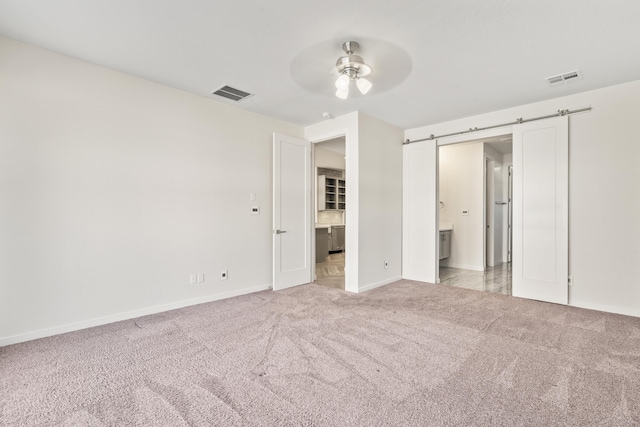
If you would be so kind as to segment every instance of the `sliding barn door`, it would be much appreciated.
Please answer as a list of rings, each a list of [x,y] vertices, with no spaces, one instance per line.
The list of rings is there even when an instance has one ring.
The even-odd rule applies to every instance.
[[[406,279],[433,283],[437,283],[439,261],[438,252],[439,237],[438,228],[437,143],[436,139],[403,146],[403,234],[402,277]]]
[[[513,137],[513,279],[512,292],[514,296],[562,304],[568,304],[568,116],[561,116],[556,118],[532,122],[514,126]]]

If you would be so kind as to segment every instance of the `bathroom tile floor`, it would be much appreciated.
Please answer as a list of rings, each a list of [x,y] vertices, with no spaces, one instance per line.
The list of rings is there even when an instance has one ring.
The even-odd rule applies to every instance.
[[[447,267],[440,267],[440,283],[443,284],[462,288],[511,295],[512,293],[512,284],[511,263],[504,263],[497,266],[487,268],[485,272],[480,271],[466,270]],[[316,264],[316,279],[314,283],[320,285],[344,290],[345,286],[345,275],[344,271],[345,261],[345,252],[331,254],[326,258],[324,262]]]
[[[494,267],[488,267],[484,272],[480,271],[466,270],[447,267],[440,267],[439,275],[441,284],[464,288],[508,295],[512,295],[512,275],[510,263],[504,263]]]

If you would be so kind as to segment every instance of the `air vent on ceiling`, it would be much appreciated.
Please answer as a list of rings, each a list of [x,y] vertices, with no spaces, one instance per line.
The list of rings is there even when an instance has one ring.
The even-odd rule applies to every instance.
[[[253,95],[253,94],[225,85],[212,92],[212,94],[226,98],[237,102],[245,99]]]
[[[553,76],[546,78],[550,86],[553,86],[571,81],[578,80],[582,79],[582,73],[578,70],[577,70]]]

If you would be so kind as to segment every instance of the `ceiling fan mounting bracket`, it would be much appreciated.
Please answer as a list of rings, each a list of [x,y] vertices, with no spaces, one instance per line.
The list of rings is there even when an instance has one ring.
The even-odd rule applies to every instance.
[[[342,48],[347,55],[339,57],[336,62],[336,66],[339,74],[346,74],[352,80],[370,75],[372,71],[371,67],[364,63],[364,59],[360,56],[353,53],[360,45],[354,41],[349,41],[342,44]]]
[[[354,41],[347,41],[342,44],[342,49],[348,54],[346,55],[352,54],[355,50],[359,48],[359,43],[358,43]]]

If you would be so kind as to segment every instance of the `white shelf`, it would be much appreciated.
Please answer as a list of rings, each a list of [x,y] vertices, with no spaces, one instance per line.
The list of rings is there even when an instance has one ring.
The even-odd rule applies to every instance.
[[[318,210],[322,211],[333,210],[346,210],[346,182],[344,178],[332,177],[333,176],[320,175],[318,178]]]

